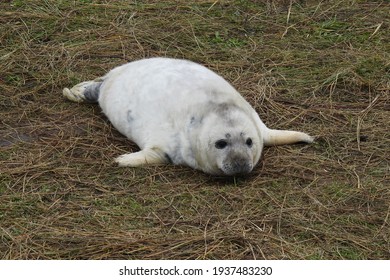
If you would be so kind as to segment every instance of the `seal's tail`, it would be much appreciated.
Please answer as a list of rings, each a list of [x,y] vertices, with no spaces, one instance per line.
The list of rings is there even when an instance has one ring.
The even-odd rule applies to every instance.
[[[281,145],[292,144],[301,142],[306,143],[312,143],[314,140],[314,138],[305,133],[296,131],[283,130],[267,129],[265,135],[263,136],[264,138],[264,144],[267,146]]]
[[[76,85],[70,89],[68,88],[64,88],[63,91],[63,95],[68,99],[74,102],[78,102],[79,103],[83,102],[94,103],[98,102],[100,92],[100,88],[104,80],[103,78],[98,78],[92,81],[87,81],[80,83]]]

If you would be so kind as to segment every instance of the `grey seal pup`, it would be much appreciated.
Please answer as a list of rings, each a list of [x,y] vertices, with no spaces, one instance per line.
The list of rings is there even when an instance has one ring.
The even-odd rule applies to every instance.
[[[264,146],[290,144],[300,142],[312,143],[314,138],[305,133],[294,131],[269,129],[262,121],[250,104],[244,99],[232,85],[219,75],[205,67],[191,61],[167,58],[150,58],[131,62],[115,68],[104,76],[94,80],[84,82],[63,90],[63,95],[68,99],[75,102],[98,102],[102,110],[116,129],[139,146],[140,151],[124,154],[114,160],[121,166],[137,167],[146,165],[172,163],[178,165],[186,165],[213,175],[233,175],[249,173],[259,161]]]

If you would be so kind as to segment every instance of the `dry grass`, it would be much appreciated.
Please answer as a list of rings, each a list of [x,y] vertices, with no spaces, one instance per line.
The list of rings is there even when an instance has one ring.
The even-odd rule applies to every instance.
[[[0,239],[0,259],[11,259],[390,259],[390,132],[390,64],[390,7],[388,1],[214,1],[202,0],[190,4],[186,1],[94,1],[15,0],[0,2]],[[305,131],[317,137],[316,143],[308,146],[298,145],[266,149],[262,161],[248,177],[225,179],[211,177],[185,167],[164,166],[136,169],[117,168],[112,162],[113,157],[137,147],[114,130],[96,106],[78,105],[65,101],[61,94],[62,88],[101,75],[114,66],[136,59],[152,56],[182,57],[202,63],[226,77],[255,107],[266,123],[275,128],[291,128]]]

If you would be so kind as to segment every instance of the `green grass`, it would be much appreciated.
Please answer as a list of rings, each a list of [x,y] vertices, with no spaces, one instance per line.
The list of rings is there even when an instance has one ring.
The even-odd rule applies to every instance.
[[[389,124],[390,48],[389,34],[390,8],[387,2],[357,1],[195,1],[102,1],[94,0],[76,1],[35,0],[0,3],[0,115],[0,240],[0,258],[6,259],[390,259],[389,206]],[[315,144],[266,148],[260,163],[249,176],[237,178],[215,178],[185,167],[160,166],[135,169],[119,168],[112,163],[113,158],[125,152],[137,150],[136,146],[117,132],[102,115],[99,107],[66,102],[61,94],[63,88],[102,75],[115,66],[137,59],[154,56],[165,56],[189,59],[203,64],[219,73],[234,85],[255,108],[269,127],[301,130],[316,136]]]

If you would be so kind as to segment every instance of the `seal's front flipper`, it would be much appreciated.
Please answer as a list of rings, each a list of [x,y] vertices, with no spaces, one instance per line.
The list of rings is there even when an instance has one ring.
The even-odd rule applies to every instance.
[[[281,145],[292,144],[301,142],[308,143],[312,143],[314,140],[314,138],[305,133],[296,131],[283,130],[267,129],[264,134],[263,137],[264,141],[264,145],[269,146]]]
[[[115,161],[119,166],[138,167],[148,165],[164,164],[168,163],[167,156],[166,158],[165,154],[158,149],[145,149],[138,152],[126,154],[120,156],[115,159]]]

